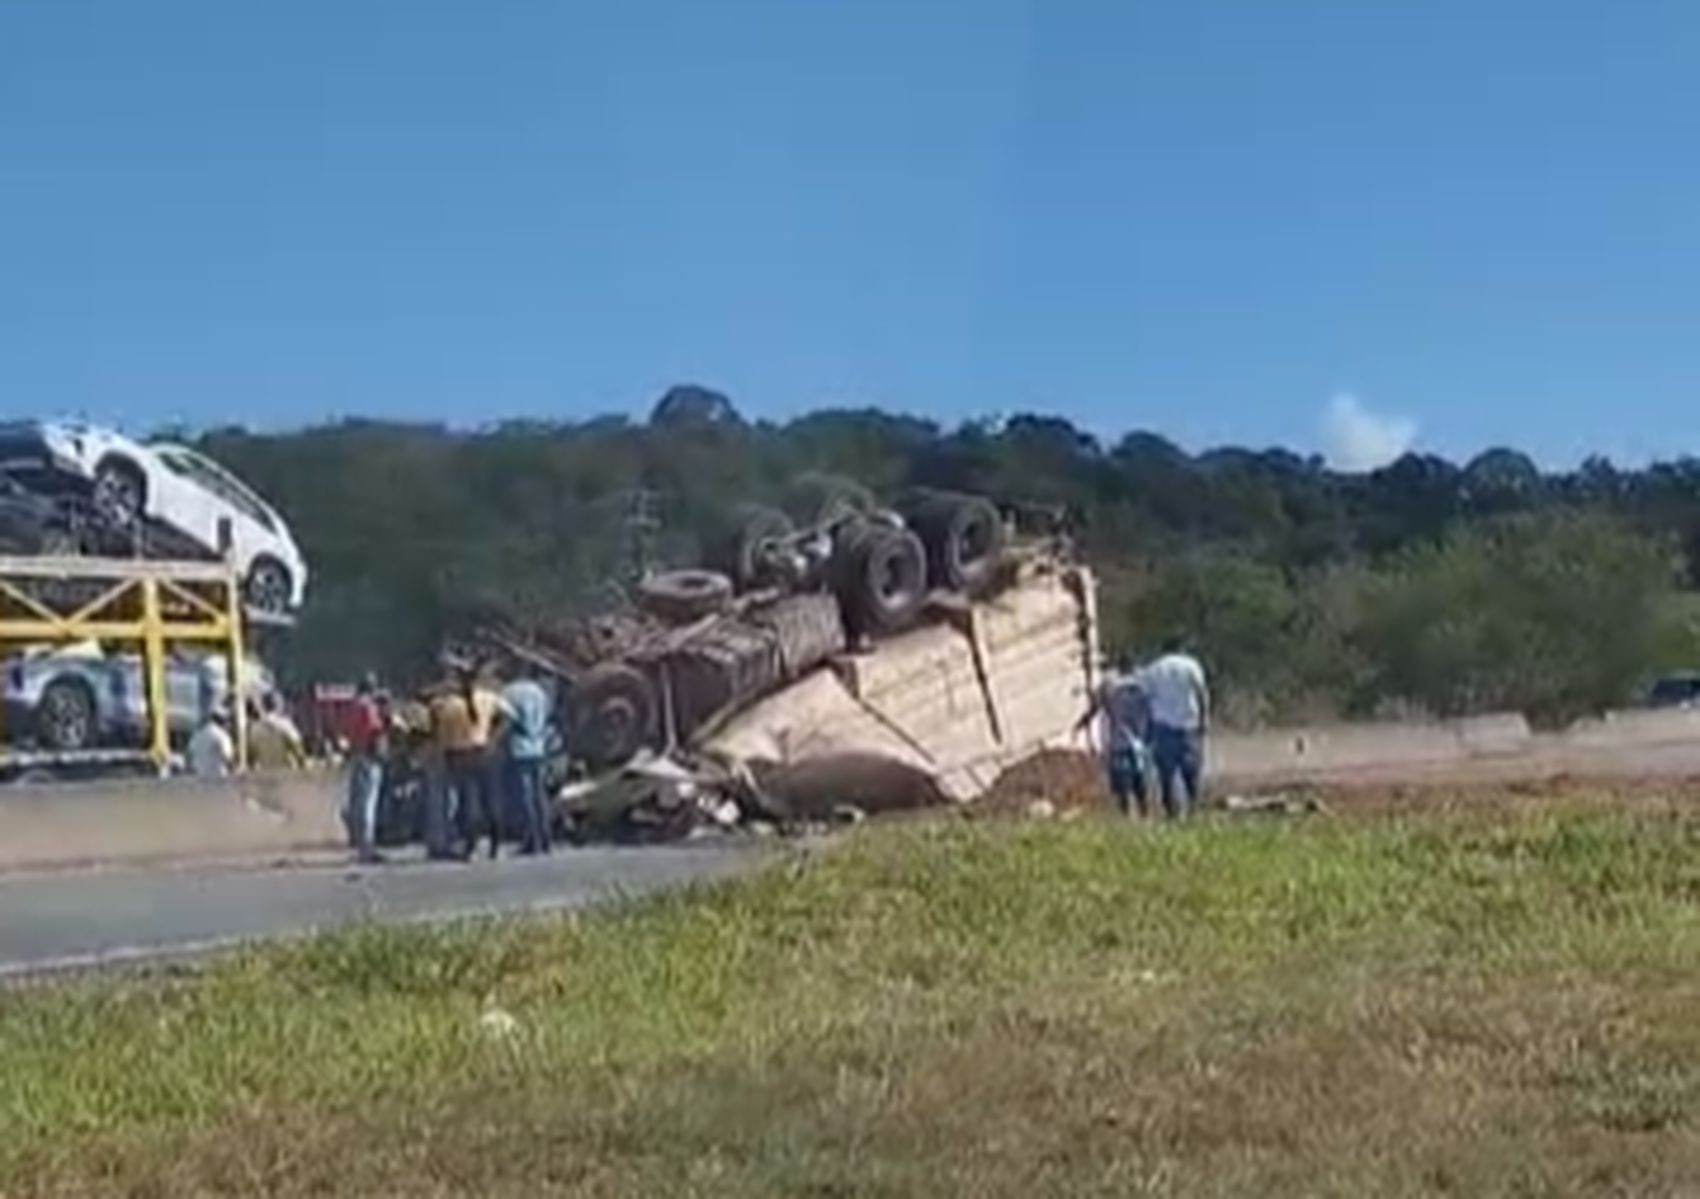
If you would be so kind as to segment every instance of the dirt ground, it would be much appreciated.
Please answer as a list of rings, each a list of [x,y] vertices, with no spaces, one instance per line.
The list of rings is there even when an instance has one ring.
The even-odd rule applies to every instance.
[[[1531,778],[1506,778],[1500,764],[1489,763],[1476,773],[1453,771],[1442,777],[1394,782],[1367,771],[1359,778],[1337,778],[1322,782],[1281,782],[1261,785],[1235,780],[1210,783],[1206,801],[1211,807],[1253,813],[1272,811],[1377,812],[1460,808],[1491,803],[1594,803],[1662,806],[1700,804],[1700,770],[1690,774],[1658,772],[1607,777],[1560,774]],[[986,794],[962,811],[971,818],[1051,815],[1113,809],[1098,758],[1074,751],[1046,751],[1006,771]]]

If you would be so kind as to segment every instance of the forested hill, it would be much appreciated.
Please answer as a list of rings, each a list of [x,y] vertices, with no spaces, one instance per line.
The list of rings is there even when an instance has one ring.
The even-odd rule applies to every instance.
[[[919,484],[981,492],[1008,500],[1066,506],[1105,582],[1106,641],[1112,649],[1145,649],[1171,630],[1191,634],[1220,681],[1231,717],[1247,722],[1288,716],[1418,709],[1442,713],[1513,704],[1552,718],[1624,700],[1654,674],[1688,665],[1696,656],[1688,595],[1700,550],[1700,462],[1687,459],[1627,472],[1595,459],[1573,472],[1544,474],[1518,451],[1495,448],[1464,464],[1413,453],[1372,474],[1343,474],[1285,450],[1217,449],[1193,457],[1153,432],[1134,432],[1108,445],[1053,417],[1021,416],[945,430],[925,420],[873,411],[820,411],[781,425],[745,422],[723,395],[690,386],[667,393],[647,422],[507,423],[478,432],[355,421],[275,436],[220,429],[201,438],[202,447],[252,482],[288,515],[315,572],[308,614],[286,648],[285,671],[295,678],[346,678],[368,664],[404,678],[427,666],[441,635],[487,604],[540,612],[593,605],[630,562],[636,514],[658,520],[653,549],[662,560],[685,562],[736,502],[781,499],[799,476],[822,473],[855,478],[879,493]]]

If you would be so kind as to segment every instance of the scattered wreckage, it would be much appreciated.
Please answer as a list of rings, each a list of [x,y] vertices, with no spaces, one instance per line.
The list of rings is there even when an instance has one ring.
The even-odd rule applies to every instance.
[[[561,763],[555,777],[560,811],[570,830],[587,836],[672,838],[707,822],[793,824],[848,819],[863,813],[974,799],[1007,767],[1043,749],[1079,744],[1075,727],[1092,687],[1099,657],[1094,579],[1055,530],[1036,532],[982,498],[936,491],[915,494],[889,509],[848,488],[836,493],[802,526],[775,508],[745,508],[702,568],[660,572],[644,578],[628,608],[552,628],[486,627],[476,652],[538,667],[561,684],[573,767]]]

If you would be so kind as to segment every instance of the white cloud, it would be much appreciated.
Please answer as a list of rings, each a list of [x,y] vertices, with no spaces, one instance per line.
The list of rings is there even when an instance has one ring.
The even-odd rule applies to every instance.
[[[1332,398],[1323,422],[1324,441],[1329,462],[1337,468],[1349,471],[1371,470],[1389,463],[1410,449],[1415,439],[1417,428],[1416,422],[1406,417],[1378,415],[1366,409],[1354,394],[1341,391]]]

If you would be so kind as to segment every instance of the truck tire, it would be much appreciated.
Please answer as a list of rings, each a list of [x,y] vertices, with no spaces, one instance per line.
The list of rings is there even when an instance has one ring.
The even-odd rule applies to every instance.
[[[656,720],[657,704],[652,683],[637,669],[619,662],[592,668],[573,689],[574,732],[569,749],[593,770],[603,770],[622,765],[649,743]]]
[[[711,570],[685,569],[658,573],[641,581],[638,588],[640,605],[647,611],[669,623],[685,624],[724,610],[732,598],[733,582],[727,575]]]
[[[64,752],[81,750],[92,746],[97,739],[98,725],[94,695],[81,679],[61,677],[49,683],[42,692],[34,716],[36,738],[45,749]]]
[[[871,515],[879,507],[871,492],[856,480],[824,473],[808,472],[794,478],[789,488],[789,506],[796,516],[810,526],[833,525],[854,517]]]
[[[984,498],[945,492],[922,492],[911,499],[902,510],[908,524],[922,540],[927,552],[929,575],[933,585],[968,595],[980,593],[995,579],[1004,544],[1004,527],[995,506]]]
[[[765,557],[773,547],[794,535],[796,529],[789,517],[779,510],[755,505],[746,505],[737,510],[732,531],[715,560],[716,564],[731,580],[738,593],[755,589],[768,581]]]
[[[921,541],[910,531],[870,522],[849,531],[841,540],[836,555],[836,589],[848,627],[856,634],[880,634],[894,632],[910,624],[924,601],[927,590],[927,556]]]

